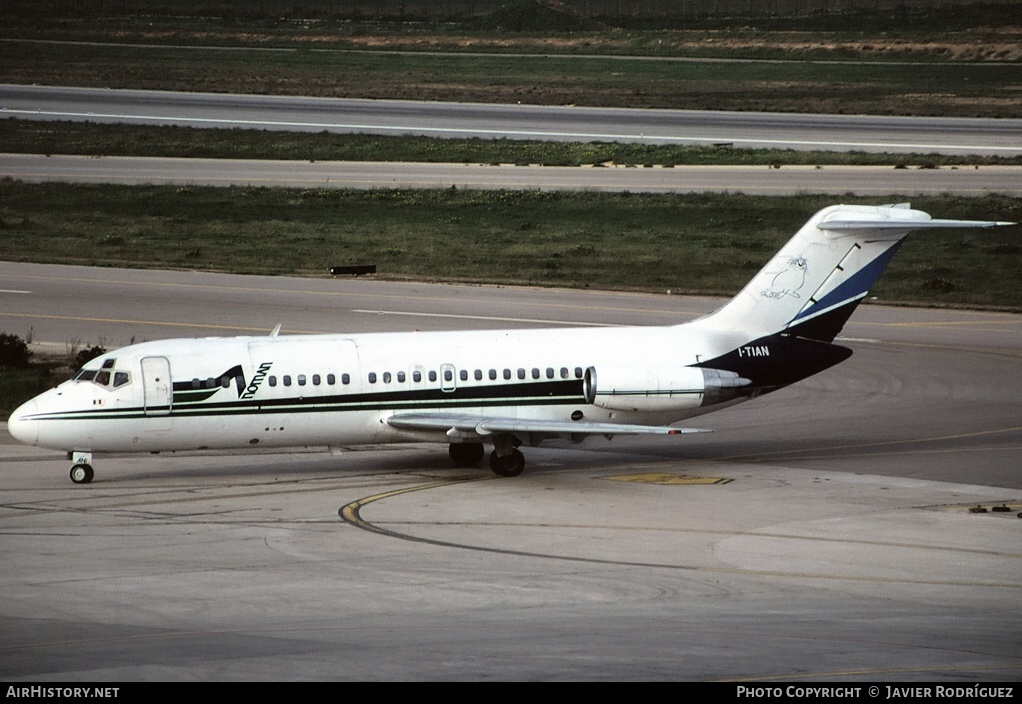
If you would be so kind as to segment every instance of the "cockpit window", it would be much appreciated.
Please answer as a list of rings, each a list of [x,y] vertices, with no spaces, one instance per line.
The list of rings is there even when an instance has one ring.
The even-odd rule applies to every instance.
[[[131,379],[129,372],[114,369],[116,359],[110,358],[103,361],[101,369],[87,369],[83,368],[71,378],[75,381],[88,381],[105,388],[118,388],[126,385],[130,383]]]

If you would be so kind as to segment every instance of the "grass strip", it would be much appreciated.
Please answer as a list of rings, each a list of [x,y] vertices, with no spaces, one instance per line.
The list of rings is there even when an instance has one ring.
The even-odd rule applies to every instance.
[[[326,161],[375,161],[501,164],[575,166],[611,163],[629,165],[898,165],[927,168],[954,165],[1022,165],[1022,157],[891,154],[735,148],[731,146],[693,146],[533,141],[501,139],[434,139],[426,137],[330,134],[239,129],[148,126],[62,121],[34,121],[14,118],[0,121],[0,142],[7,153],[254,159]]]

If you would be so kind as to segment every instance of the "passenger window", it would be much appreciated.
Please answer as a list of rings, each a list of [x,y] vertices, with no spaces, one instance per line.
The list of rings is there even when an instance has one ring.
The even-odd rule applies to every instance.
[[[575,377],[580,380],[583,376],[583,371],[581,367],[576,367],[574,370]]]
[[[282,379],[284,387],[290,387],[292,384],[292,379],[290,375],[284,375]]]
[[[444,373],[444,380],[449,382],[453,380],[453,374],[451,370],[445,370]]]
[[[216,387],[218,385],[216,380],[211,377],[206,379],[205,387],[209,389]]]
[[[277,378],[275,375],[271,375],[270,377],[269,375],[269,386],[272,387],[276,387],[277,385]]]
[[[546,371],[546,377],[549,379],[553,379],[555,375],[555,372],[553,368],[547,368]]]
[[[462,382],[463,381],[467,381],[468,379],[468,374],[467,370],[464,370],[464,369],[460,371],[459,376]]]
[[[564,367],[563,367],[561,368],[560,369],[560,377],[563,379],[567,379],[569,376],[569,372],[568,368]]]
[[[497,378],[497,371],[494,369],[490,369],[488,373],[488,376],[490,380],[496,380]]]
[[[421,372],[419,371],[414,371],[413,374],[413,381],[417,383],[422,381],[422,377]]]
[[[503,377],[505,380],[509,380],[512,378],[512,374],[510,369],[504,369],[503,372]]]
[[[327,375],[327,384],[332,386],[336,384],[336,376],[332,373]]]
[[[375,384],[377,380],[377,376],[375,372],[370,372],[368,375],[368,380],[370,384]]]
[[[518,379],[525,379],[526,377],[526,370],[523,368],[519,368],[517,371],[517,375]]]
[[[197,389],[201,388],[201,381],[197,378],[193,378],[191,382],[191,385],[193,389]]]
[[[301,374],[297,376],[297,382],[299,386],[305,386],[307,381],[306,375],[302,374]]]
[[[346,373],[343,373],[341,378],[342,382],[342,384],[346,385],[350,384],[350,375]]]
[[[321,376],[318,374],[314,374],[312,377],[312,384],[318,387],[321,383]]]
[[[220,379],[220,384],[222,388],[226,389],[230,387],[230,378],[226,376],[225,376]]]
[[[384,372],[382,376],[383,378],[383,382],[386,383],[391,383],[392,377],[390,372]]]
[[[397,381],[400,383],[404,383],[406,380],[406,374],[402,371],[397,373]]]
[[[537,368],[533,368],[532,371],[532,378],[535,379],[539,379],[541,375],[539,369]]]
[[[482,380],[483,376],[483,375],[482,371],[477,369],[476,371],[475,369],[474,376],[475,380]]]
[[[429,381],[434,382],[437,380],[437,373],[434,371],[429,371],[428,373],[428,377]]]

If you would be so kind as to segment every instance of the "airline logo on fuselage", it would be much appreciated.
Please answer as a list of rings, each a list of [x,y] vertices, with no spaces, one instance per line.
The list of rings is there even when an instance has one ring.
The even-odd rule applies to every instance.
[[[770,356],[769,346],[765,345],[760,346],[746,346],[737,348],[739,357],[765,357]]]
[[[258,391],[268,372],[272,365],[272,362],[265,362],[259,366],[251,381],[240,395],[240,399],[248,399],[253,397]]]

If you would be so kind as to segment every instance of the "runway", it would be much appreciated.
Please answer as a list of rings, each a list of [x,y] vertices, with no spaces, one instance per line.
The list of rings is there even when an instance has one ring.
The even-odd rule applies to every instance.
[[[685,193],[734,192],[756,195],[786,195],[804,193],[912,196],[950,194],[968,196],[999,194],[1022,198],[1022,166],[947,167],[930,169],[858,166],[786,166],[778,169],[766,166],[686,166],[671,168],[611,168],[376,162],[328,162],[132,157],[0,154],[0,175],[27,182],[109,183],[127,185],[180,185],[360,189],[403,188],[448,188],[483,189]]]
[[[243,454],[192,453],[97,458],[97,479],[91,486],[71,485],[61,453],[19,446],[0,433],[0,560],[0,677],[6,681],[257,680],[734,680],[824,682],[920,681],[963,682],[1018,681],[1022,675],[1020,530],[1022,434],[1017,405],[1022,388],[1022,316],[863,305],[846,326],[842,343],[855,350],[851,360],[787,390],[687,423],[714,430],[706,435],[529,448],[524,476],[498,480],[486,470],[451,469],[444,446],[358,447],[334,456],[319,448]],[[716,308],[720,300],[662,295],[435,285],[367,279],[298,279],[0,263],[0,326],[57,347],[72,339],[116,345],[168,336],[260,334],[283,322],[285,332],[464,329],[592,324],[635,325],[679,323]]]
[[[1022,155],[1022,119],[938,118],[635,109],[311,98],[11,85],[0,85],[0,116],[37,119],[274,130],[428,136],[433,137],[699,145],[728,144],[742,148],[773,148],[803,150],[962,154],[1013,156]]]

